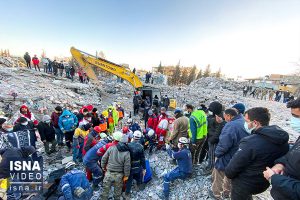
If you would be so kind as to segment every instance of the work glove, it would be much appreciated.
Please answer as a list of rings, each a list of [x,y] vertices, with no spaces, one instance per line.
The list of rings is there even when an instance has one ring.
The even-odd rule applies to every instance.
[[[77,187],[76,189],[75,187],[74,195],[79,198],[81,198],[82,194],[83,195],[85,191],[82,187]]]
[[[123,177],[123,182],[126,182],[128,179],[128,177],[126,176]]]
[[[166,144],[166,148],[167,150],[172,148],[171,147],[169,144],[168,144]]]
[[[144,169],[142,173],[143,174],[143,178],[146,174],[146,169]]]

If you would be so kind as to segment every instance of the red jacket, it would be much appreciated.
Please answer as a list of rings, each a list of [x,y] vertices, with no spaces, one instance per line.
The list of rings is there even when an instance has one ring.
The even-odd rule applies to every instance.
[[[103,156],[108,149],[112,146],[114,146],[118,144],[118,141],[114,141],[111,143],[109,143],[102,147],[103,148],[98,149],[97,154],[99,156]]]
[[[160,135],[165,136],[166,136],[167,132],[167,130],[161,129],[157,126],[156,129],[156,133],[159,138]],[[158,124],[164,119],[168,119],[167,115],[165,114],[161,114],[158,119]]]
[[[153,129],[155,131],[157,127],[158,123],[158,119],[156,115],[154,114],[151,116],[149,116],[147,124],[147,127]]]
[[[39,65],[39,59],[37,57],[33,57],[32,60],[33,64],[35,65]]]
[[[51,120],[52,124],[55,128],[59,128],[58,123],[60,115],[59,115],[55,112],[54,111],[51,115]]]

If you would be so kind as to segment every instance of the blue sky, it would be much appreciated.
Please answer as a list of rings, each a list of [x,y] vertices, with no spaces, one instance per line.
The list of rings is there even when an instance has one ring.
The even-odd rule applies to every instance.
[[[12,54],[23,55],[25,51],[40,55],[43,49],[50,58],[54,56],[70,56],[69,50],[71,46],[93,54],[97,51],[103,51],[108,60],[118,63],[126,63],[133,67],[149,69],[162,61],[162,65],[176,65],[180,59],[182,65],[187,66],[196,65],[203,68],[210,63],[214,71],[221,67],[222,71],[229,76],[241,75],[246,77],[276,73],[289,73],[294,71],[295,67],[292,63],[300,60],[300,0],[294,0],[205,0],[99,0],[42,0],[0,0],[1,5],[0,36],[0,49],[10,49]]]

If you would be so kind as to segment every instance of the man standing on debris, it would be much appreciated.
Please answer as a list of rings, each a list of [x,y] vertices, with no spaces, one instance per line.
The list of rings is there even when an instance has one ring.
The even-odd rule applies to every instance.
[[[59,71],[61,78],[63,76],[64,66],[63,62],[62,60],[59,64]]]
[[[108,110],[103,111],[103,113],[102,113],[105,118],[107,118],[108,124],[109,132],[111,135],[114,131],[116,126],[118,125],[119,115],[115,108],[112,106],[110,106],[106,109]]]
[[[276,160],[274,164],[276,164],[272,168],[266,167],[266,169],[263,173],[265,178],[272,184],[271,194],[274,200],[279,200],[286,199],[295,200],[300,199],[300,150],[299,152],[300,146],[300,136],[288,152],[287,154]],[[300,98],[297,99],[289,102],[288,101],[287,108],[291,108],[291,115],[292,115],[290,124],[291,128],[295,130],[300,135]]]
[[[59,67],[57,62],[55,59],[52,63],[53,73],[56,77],[58,74],[58,67]]]
[[[34,57],[33,56],[32,61],[36,71],[37,71],[37,67],[40,72],[39,61],[39,60],[35,54]]]
[[[135,94],[133,98],[133,102],[134,116],[136,116],[137,115],[139,111],[140,104],[139,100],[140,102],[140,96],[139,96]]]
[[[192,172],[192,158],[191,153],[188,147],[189,143],[189,140],[185,137],[181,137],[178,141],[178,146],[177,146],[179,150],[177,152],[173,151],[169,145],[166,146],[167,151],[169,155],[171,158],[176,160],[178,166],[170,172],[165,175],[164,178],[164,185],[163,183],[164,188],[163,192],[162,199],[169,199],[170,187],[170,183],[171,181],[175,181],[177,179],[185,179],[191,176]]]
[[[109,195],[112,184],[114,187],[114,199],[120,199],[122,193],[123,181],[127,181],[130,174],[131,164],[130,154],[129,149],[126,143],[119,142],[115,145],[110,147],[103,156],[101,162],[101,166],[104,171],[106,171],[105,176],[103,182],[103,192],[100,199],[107,200]],[[114,134],[114,139],[122,140],[123,135],[120,131]]]
[[[140,144],[140,140],[143,134],[139,131],[135,131],[133,134],[133,141],[128,144],[129,149],[130,153],[131,163],[131,169],[130,174],[128,180],[126,184],[126,190],[125,194],[127,198],[130,198],[130,194],[133,181],[134,178],[137,182],[137,186],[140,188],[141,183],[142,185],[143,180],[142,180],[146,173],[146,165],[145,158],[144,149],[143,145]]]
[[[75,130],[78,123],[78,120],[76,116],[68,110],[66,108],[62,113],[60,117],[59,118],[58,124],[62,132],[64,133],[65,137],[66,144],[69,152],[71,151],[71,144],[73,139],[74,131]]]
[[[167,108],[166,109],[167,111],[170,104],[170,100],[166,94],[163,100],[163,107]]]
[[[157,127],[155,131],[157,136],[158,143],[157,148],[159,149],[163,147],[165,143],[165,138],[167,134],[168,126],[168,117],[166,113],[166,109],[165,107],[161,107],[161,113],[158,119],[158,123]]]
[[[193,164],[198,164],[200,155],[201,154],[201,150],[207,134],[207,121],[205,112],[202,110],[195,110],[194,112],[194,108],[192,105],[188,104],[186,105],[187,111],[192,114],[191,115],[189,119],[189,129],[188,134],[191,141],[190,147],[192,156],[192,160]]]
[[[64,135],[60,128],[58,124],[59,120],[59,118],[61,115],[62,111],[62,107],[60,106],[56,106],[54,112],[52,112],[51,117],[51,123],[53,126],[55,130],[56,138],[58,145],[59,146],[61,146],[65,145],[63,143],[63,139]]]
[[[24,56],[24,60],[26,61],[27,68],[30,69],[31,69],[31,58],[28,52],[26,52]]]
[[[75,168],[76,164],[73,162],[68,162],[65,167],[65,169],[67,173],[66,174],[62,176],[60,183],[60,189],[62,193],[63,196],[60,196],[58,200],[89,200],[92,198],[93,194],[92,188],[90,186],[89,182],[85,176],[84,172]]]
[[[188,138],[189,120],[187,117],[183,116],[183,112],[180,108],[176,108],[175,112],[174,110],[174,115],[176,119],[174,122],[174,129],[168,139],[172,145],[174,150],[175,149],[178,150],[178,142],[179,138],[184,137]]]
[[[158,123],[158,117],[154,114],[152,110],[149,110],[148,112],[148,116],[149,116],[147,124],[147,128],[152,128],[150,129],[156,130]]]
[[[70,69],[70,75],[72,82],[74,81],[75,71],[75,69],[73,65]]]
[[[229,197],[231,186],[230,180],[225,176],[225,169],[228,164],[238,149],[238,146],[241,139],[249,135],[249,133],[245,130],[244,125],[245,121],[242,115],[239,115],[237,110],[234,108],[230,108],[224,111],[224,116],[226,123],[222,130],[221,134],[219,137],[219,142],[216,148],[215,153],[216,158],[215,166],[212,173],[213,181],[212,186],[212,190],[209,191],[209,196],[219,199],[223,196],[225,198]]]
[[[227,166],[225,172],[226,177],[230,178],[232,183],[231,196],[231,200],[252,199],[252,195],[262,193],[268,188],[270,184],[263,176],[263,172],[266,166],[272,166],[275,160],[287,153],[289,148],[288,142],[289,136],[287,132],[275,125],[269,127],[270,115],[268,108],[259,107],[258,107],[247,110],[245,116],[245,128],[251,135],[251,136],[243,138],[240,142],[238,151],[234,155]]]
[[[116,109],[119,115],[119,121],[120,123],[125,116],[124,108],[121,107],[121,103],[120,102],[116,104]]]
[[[55,139],[55,130],[52,124],[51,123],[51,119],[49,115],[44,115],[42,120],[43,121],[38,124],[38,129],[41,139],[41,141],[44,143],[45,151],[49,156],[52,153],[56,152],[56,147],[57,143]],[[50,148],[50,143],[51,145],[51,151]]]

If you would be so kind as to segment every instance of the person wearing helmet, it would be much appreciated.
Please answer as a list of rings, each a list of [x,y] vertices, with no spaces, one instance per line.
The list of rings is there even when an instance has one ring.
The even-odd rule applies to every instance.
[[[111,135],[114,131],[116,126],[118,125],[119,115],[115,108],[113,106],[109,106],[106,110],[102,112],[103,116],[107,119],[109,132]]]
[[[163,145],[164,147],[165,141],[165,136],[167,135],[168,123],[168,117],[166,113],[166,109],[165,107],[161,107],[161,113],[158,119],[158,125],[155,131],[157,136],[158,142],[158,149],[160,149]]]
[[[178,149],[180,149],[176,152],[172,150],[170,145],[166,145],[167,152],[171,158],[176,160],[178,166],[170,172],[165,175],[164,178],[164,182],[163,187],[164,185],[163,194],[161,197],[163,199],[169,199],[170,186],[169,186],[171,181],[173,181],[177,179],[185,179],[191,176],[192,172],[192,158],[191,153],[188,147],[189,145],[189,141],[186,137],[182,137],[178,139]]]
[[[137,130],[141,131],[141,128],[139,124],[135,121],[133,122],[132,123],[129,127],[129,129],[133,132],[137,131]]]
[[[174,112],[174,115],[176,119],[174,122],[174,128],[169,138],[168,139],[173,146],[173,148],[177,149],[177,146],[179,138],[183,137],[187,137],[188,136],[189,120],[187,117],[183,116],[183,112],[182,109],[178,108],[176,108]]]
[[[89,133],[89,129],[91,128],[91,124],[87,123],[89,124],[81,125],[79,125],[79,126],[75,131],[73,138],[73,152],[72,150],[73,156],[73,161],[76,162],[77,162],[77,159],[80,162],[82,162],[82,152],[84,144],[84,140]]]
[[[124,126],[122,129],[122,131],[124,135],[124,141],[130,142],[133,137],[133,133],[132,132],[129,128],[128,126]]]
[[[131,162],[129,149],[126,143],[121,142],[117,142],[117,144],[110,147],[105,153],[102,158],[101,162],[101,166],[104,171],[106,171],[105,176],[103,182],[103,192],[101,196],[101,199],[108,199],[108,198],[112,184],[114,187],[114,199],[120,199],[122,193],[123,181],[127,181],[130,174]],[[115,132],[113,135],[115,141],[121,141],[123,137],[123,136],[122,132]]]
[[[155,133],[153,129],[147,128],[147,130],[146,128],[144,132],[145,134],[145,142],[144,146],[146,149],[149,145],[149,154],[152,154],[153,148],[155,147],[156,143],[156,137]]]
[[[89,183],[89,182],[85,176],[84,172],[75,168],[76,164],[73,162],[68,162],[65,167],[66,173],[67,174],[63,175],[61,179],[59,188],[63,195],[59,197],[59,200],[90,200],[93,194],[93,191]]]
[[[99,156],[103,156],[109,148],[116,145],[121,141],[122,141],[123,137],[123,133],[118,131],[117,131],[115,132],[114,132],[112,137],[113,141],[114,142],[109,143],[101,148],[99,149],[98,149],[97,153]]]
[[[143,134],[139,131],[135,131],[133,135],[133,139],[128,145],[130,153],[131,163],[131,168],[127,183],[126,184],[126,193],[125,191],[126,198],[130,198],[130,194],[133,180],[134,178],[137,182],[138,187],[142,184],[142,180],[145,175],[146,171],[146,166],[144,150],[143,145],[140,144],[140,140]]]
[[[98,150],[111,142],[110,137],[109,139],[105,133],[101,133],[101,138],[99,142],[88,150],[83,158],[83,163],[86,168],[86,173],[88,180],[93,180],[93,189],[95,190],[99,189],[98,183],[99,184],[103,176],[102,170],[101,169],[98,163],[98,161],[100,161],[102,157],[102,155],[97,154],[97,152]]]

